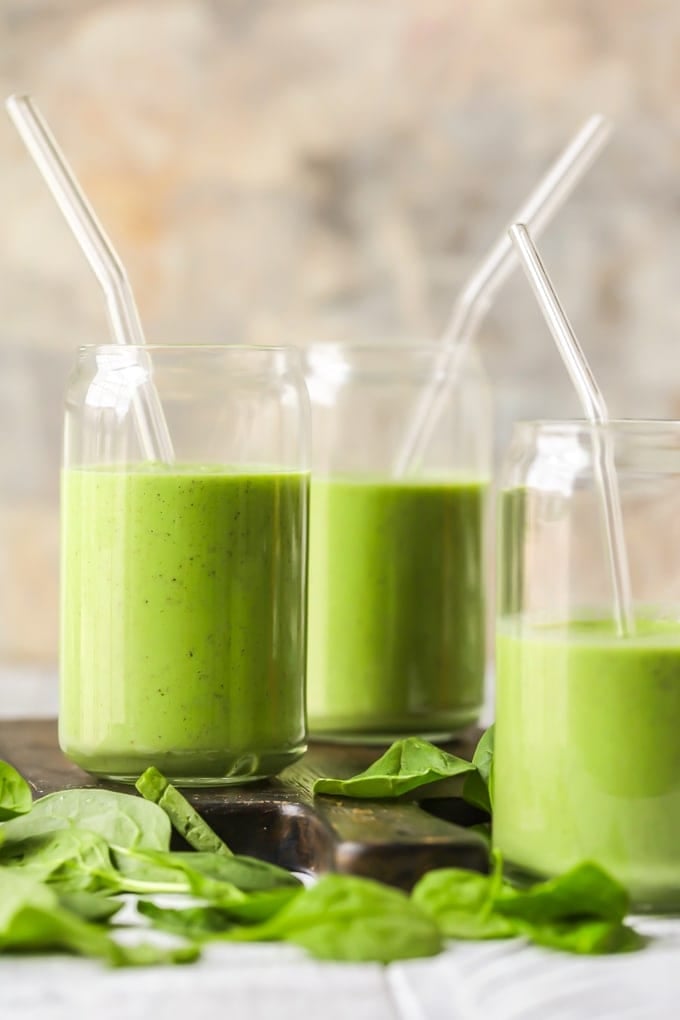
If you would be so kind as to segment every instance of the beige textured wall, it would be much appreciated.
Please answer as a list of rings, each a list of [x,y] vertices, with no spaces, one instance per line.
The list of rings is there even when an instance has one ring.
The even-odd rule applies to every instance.
[[[49,119],[128,265],[149,337],[158,341],[304,342],[320,338],[384,339],[434,335],[444,322],[456,287],[555,153],[590,112],[602,109],[618,121],[616,139],[544,241],[545,255],[617,415],[680,416],[679,326],[680,220],[680,4],[664,0],[0,0],[0,92],[32,91]],[[52,661],[56,648],[57,488],[61,393],[73,345],[107,337],[98,288],[8,120],[0,118],[0,658]],[[508,284],[479,344],[497,391],[499,440],[513,417],[572,414],[576,406],[523,279]]]

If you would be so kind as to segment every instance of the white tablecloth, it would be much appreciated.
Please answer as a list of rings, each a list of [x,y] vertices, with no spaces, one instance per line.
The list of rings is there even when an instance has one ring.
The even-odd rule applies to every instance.
[[[387,966],[317,963],[287,945],[212,945],[197,965],[112,971],[92,961],[54,957],[0,957],[1,1017],[16,1020],[150,1020],[157,1016],[165,1020],[272,1020],[305,1020],[318,1017],[322,1020],[548,1020],[677,1020],[680,1015],[680,922],[649,921],[640,927],[651,935],[650,945],[639,953],[599,958],[580,958],[533,948],[517,941],[480,944],[457,944],[436,958]]]

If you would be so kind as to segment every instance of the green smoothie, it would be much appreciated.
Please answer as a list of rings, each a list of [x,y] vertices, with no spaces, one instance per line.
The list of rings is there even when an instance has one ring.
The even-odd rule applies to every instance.
[[[62,477],[62,599],[60,745],[69,758],[93,773],[131,781],[152,763],[172,778],[194,784],[237,781],[273,774],[300,756],[305,747],[304,677],[305,667],[305,567],[308,476],[299,473],[249,472],[215,466],[142,467],[66,469]]]
[[[341,739],[388,740],[403,734],[448,736],[477,718],[482,699],[485,651],[483,551],[482,542],[485,483],[466,479],[396,480],[354,477],[312,478],[310,507],[310,569],[308,639],[308,708],[311,733]]]
[[[597,861],[628,886],[636,910],[673,911],[680,909],[680,622],[639,619],[634,638],[617,639],[609,622],[574,622],[567,626],[500,630],[497,639],[497,691],[493,802],[493,841],[511,873],[527,879],[555,875],[586,859]]]

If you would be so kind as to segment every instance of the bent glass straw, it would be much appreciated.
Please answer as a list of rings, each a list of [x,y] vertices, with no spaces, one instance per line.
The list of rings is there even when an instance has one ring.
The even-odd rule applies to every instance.
[[[470,341],[488,310],[498,290],[515,266],[514,249],[505,230],[469,278],[459,294],[441,340],[441,351],[435,362],[431,378],[426,384],[410,418],[394,467],[394,472],[398,477],[406,474],[423,454],[446,403],[449,387],[459,371]],[[586,122],[550,168],[510,222],[524,222],[537,234],[546,226],[574,189],[606,143],[612,131],[612,123],[600,115],[593,115]]]
[[[107,310],[114,341],[120,344],[144,345],[145,340],[137,308],[125,269],[46,122],[28,95],[13,95],[5,102],[8,113],[86,257],[105,294]],[[135,393],[133,408],[135,424],[143,454],[147,459],[169,463],[174,462],[174,450],[160,400],[153,383],[149,381]],[[144,369],[151,380],[151,359],[147,354],[144,358]]]
[[[510,228],[509,235],[582,405],[585,417],[592,424],[593,459],[606,533],[607,549],[614,601],[614,617],[619,636],[628,636],[635,632],[629,566],[623,524],[619,490],[610,435],[607,428],[609,416],[605,400],[529,233],[524,225],[517,223]]]

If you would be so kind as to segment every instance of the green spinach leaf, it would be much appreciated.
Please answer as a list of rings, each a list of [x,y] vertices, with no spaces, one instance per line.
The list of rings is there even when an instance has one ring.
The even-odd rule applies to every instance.
[[[165,948],[151,943],[138,943],[125,945],[113,941],[114,951],[108,962],[114,966],[143,966],[171,964],[184,964],[196,962],[200,955],[200,949],[198,945],[185,945],[178,947]]]
[[[32,806],[32,797],[29,785],[23,777],[10,764],[0,760],[0,822],[8,820],[28,813]]]
[[[168,950],[152,945],[124,946],[119,944],[102,928],[83,919],[61,905],[55,891],[27,876],[0,869],[0,951],[34,951],[38,952],[59,950],[102,959],[114,966],[143,965],[168,962],[188,962],[196,958],[198,950],[191,946]]]
[[[491,814],[492,808],[492,771],[494,748],[494,728],[492,724],[483,734],[478,743],[473,756],[472,763],[475,767],[475,771],[466,776],[463,788],[463,797],[466,801]]]
[[[304,889],[301,885],[297,887],[287,886],[252,892],[240,903],[226,905],[223,909],[232,922],[242,924],[254,924],[264,922],[279,913],[282,908],[288,904],[296,897],[304,894]]]
[[[158,805],[167,815],[175,829],[180,833],[189,845],[200,851],[208,851],[230,857],[231,851],[227,846],[182,794],[154,767],[149,767],[139,778],[136,783],[136,788],[145,799]]]
[[[0,849],[0,867],[21,869],[22,873],[40,881],[59,885],[61,891],[94,891],[106,886],[101,876],[111,870],[112,866],[108,845],[104,839],[93,831],[70,828],[47,832],[44,836],[30,836],[21,840],[10,841]]]
[[[528,924],[518,921],[518,933],[524,934],[534,943],[550,948],[582,955],[596,955],[634,951],[643,947],[646,940],[631,928],[622,923],[599,920],[582,920],[578,922],[555,922],[551,924]]]
[[[444,936],[465,939],[490,939],[511,937],[517,933],[517,926],[510,920],[494,912],[494,895],[498,882],[497,878],[460,869],[450,868],[434,870],[425,874],[416,884],[412,892],[412,899],[435,919]]]
[[[228,857],[213,853],[201,852],[169,852],[115,849],[113,855],[117,871],[110,879],[116,891],[144,894],[167,892],[190,893],[214,903],[241,903],[245,898],[244,894],[256,891],[264,891],[285,887],[300,888],[300,880],[283,869],[252,858],[233,855]]]
[[[429,872],[415,885],[412,898],[437,921],[444,936],[460,938],[498,938],[523,935],[535,943],[572,952],[586,954],[627,951],[642,944],[635,931],[622,924],[628,909],[628,897],[622,886],[597,865],[586,862],[557,878],[536,884],[525,890],[517,890],[502,880],[500,856],[496,855],[494,873],[488,876],[475,874],[457,869],[442,869]]]
[[[214,879],[193,868],[190,861],[172,852],[146,851],[121,851],[113,853],[119,871],[112,878],[112,886],[116,891],[143,894],[170,892],[189,894],[216,903],[231,903],[244,901],[246,895],[232,882]]]
[[[437,780],[471,772],[475,767],[469,762],[450,754],[419,738],[409,737],[396,742],[375,762],[364,771],[348,779],[319,778],[314,784],[313,793],[362,798],[394,798]]]
[[[176,935],[195,940],[204,940],[221,935],[233,925],[233,921],[220,909],[215,907],[197,906],[178,909],[161,907],[150,901],[140,900],[137,905],[138,912],[148,919],[155,928]]]
[[[373,961],[387,963],[395,960],[428,956],[438,953],[442,946],[441,935],[435,922],[409,897],[397,890],[370,880],[340,875],[329,875],[298,895],[274,917],[260,925],[233,929],[224,937],[246,941],[284,940],[301,946],[318,959],[345,961]]]
[[[586,919],[619,922],[623,921],[629,909],[629,899],[624,887],[595,863],[585,862],[556,878],[536,884],[524,891],[517,891],[506,885],[495,899],[494,909],[505,917],[518,919],[538,925],[557,921]]]
[[[171,855],[177,866],[185,867],[215,881],[228,882],[245,892],[262,891],[287,886],[299,888],[301,884],[299,879],[286,870],[268,862],[247,856],[235,855],[227,857],[212,853],[190,852],[178,852]]]
[[[105,923],[120,911],[124,904],[123,899],[116,899],[104,894],[81,891],[65,892],[57,888],[58,899],[61,906],[85,920],[96,923]]]
[[[171,851],[152,851],[140,849],[114,848],[111,853],[115,868],[106,876],[111,891],[147,895],[165,893],[191,893],[191,886],[185,871],[173,863],[173,855]]]
[[[261,923],[273,917],[295,897],[302,894],[302,888],[287,887],[250,893],[240,902],[226,903],[220,906],[197,906],[179,909],[158,907],[154,902],[142,901],[138,903],[138,911],[150,920],[154,926],[161,930],[191,938],[205,939],[219,937],[236,924],[252,924]]]
[[[31,813],[2,824],[6,843],[15,842],[61,829],[74,828],[89,830],[98,834],[112,846],[149,848],[163,850],[169,847],[171,827],[166,814],[157,806],[136,796],[95,788],[66,790],[48,795],[34,802]]]

